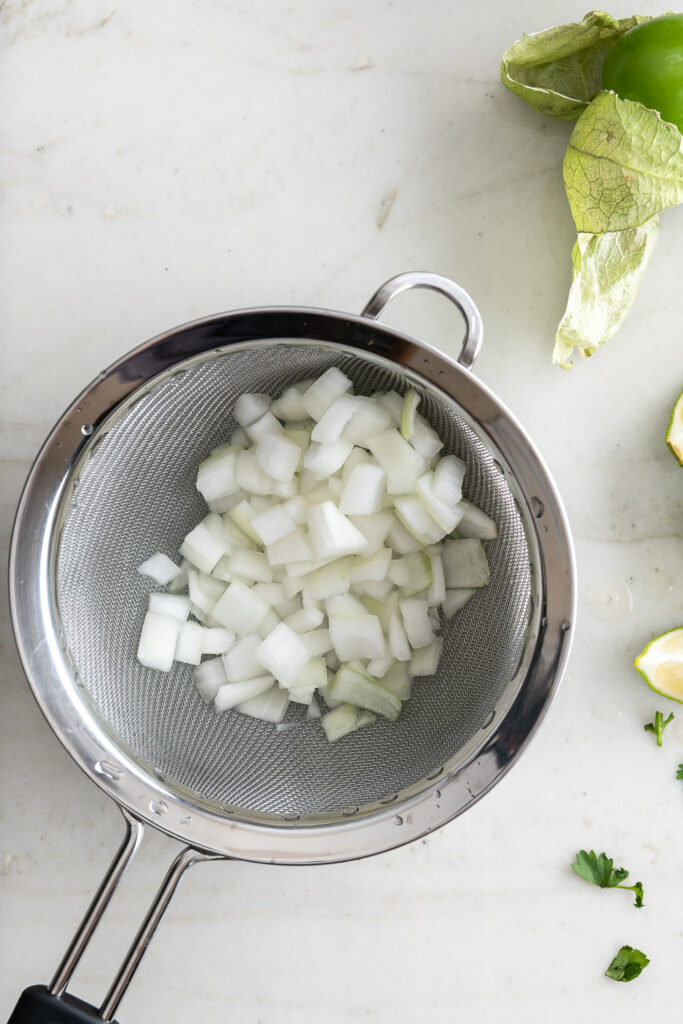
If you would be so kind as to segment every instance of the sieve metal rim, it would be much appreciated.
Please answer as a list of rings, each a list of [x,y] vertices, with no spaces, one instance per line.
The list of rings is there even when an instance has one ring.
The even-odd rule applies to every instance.
[[[571,538],[562,503],[542,459],[519,423],[491,392],[458,363],[416,339],[365,317],[307,307],[265,307],[215,315],[171,330],[134,349],[98,376],[66,411],[45,442],[31,470],[18,507],[10,554],[10,599],[17,646],[33,693],[55,734],[87,775],[135,816],[195,847],[249,860],[279,863],[314,863],[338,861],[377,853],[413,840],[446,823],[477,800],[507,772],[538,727],[557,688],[569,652],[575,608],[575,571]],[[312,340],[374,355],[413,372],[430,389],[445,393],[471,416],[493,445],[503,451],[525,500],[538,545],[543,579],[543,615],[535,655],[516,699],[482,750],[451,777],[437,779],[429,790],[368,817],[337,824],[291,827],[253,824],[223,817],[188,803],[124,756],[95,722],[84,718],[82,705],[66,702],[69,681],[59,671],[59,638],[51,617],[51,543],[62,495],[75,464],[98,426],[134,395],[190,359],[201,358],[236,345]]]

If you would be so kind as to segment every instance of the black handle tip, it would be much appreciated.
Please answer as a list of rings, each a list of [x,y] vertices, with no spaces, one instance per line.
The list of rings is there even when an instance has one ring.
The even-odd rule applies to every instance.
[[[102,1024],[102,1019],[95,1007],[69,994],[59,997],[52,995],[45,986],[39,985],[26,988],[20,997],[7,1024]]]

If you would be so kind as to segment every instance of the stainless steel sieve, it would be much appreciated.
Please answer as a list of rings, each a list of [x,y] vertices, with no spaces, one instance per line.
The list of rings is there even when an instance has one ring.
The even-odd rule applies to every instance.
[[[379,853],[425,835],[464,811],[499,780],[523,749],[547,710],[568,656],[575,606],[575,570],[570,535],[561,501],[538,453],[516,420],[469,370],[482,341],[481,319],[471,298],[453,282],[434,274],[408,272],[383,284],[359,316],[309,308],[260,308],[218,315],[175,329],[132,351],[94,380],[59,420],[36,459],[21,497],[11,545],[10,594],[16,640],[31,688],[52,729],[82,769],[120,805],[127,823],[126,835],[50,986],[26,989],[11,1022],[111,1020],[186,866],[206,858],[236,858],[274,864],[307,864],[340,861]],[[334,363],[353,379],[357,394],[413,386],[421,396],[420,407],[451,451],[468,464],[464,493],[497,522],[500,536],[486,545],[493,578],[444,629],[444,654],[436,677],[419,681],[397,724],[382,723],[330,746],[316,722],[278,733],[271,726],[231,712],[217,715],[198,695],[183,664],[163,678],[138,665],[135,648],[150,586],[134,569],[156,549],[175,554],[182,538],[206,510],[195,488],[196,464],[234,428],[230,410],[241,392],[258,391],[278,395],[289,383],[321,373]],[[145,822],[188,844],[173,863],[99,1011],[66,993],[67,983],[142,836]],[[457,362],[376,320],[385,305],[399,291],[420,286],[451,298],[465,319],[466,333]]]

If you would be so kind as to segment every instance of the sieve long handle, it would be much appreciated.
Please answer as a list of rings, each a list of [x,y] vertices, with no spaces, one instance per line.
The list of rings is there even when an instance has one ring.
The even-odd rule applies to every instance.
[[[49,988],[43,985],[28,987],[21,995],[7,1024],[114,1024],[114,1015],[187,868],[200,861],[226,858],[216,854],[209,854],[187,847],[177,855],[160,886],[103,1002],[99,1009],[67,993],[66,986],[142,837],[142,824],[123,811],[127,826],[126,835],[67,951]]]
[[[362,311],[363,315],[377,320],[386,306],[398,293],[416,288],[424,288],[438,292],[451,300],[460,311],[466,322],[466,332],[457,361],[466,368],[471,367],[479,352],[483,339],[483,326],[481,316],[477,307],[467,292],[449,278],[430,272],[411,271],[395,276],[384,283],[373,295]]]

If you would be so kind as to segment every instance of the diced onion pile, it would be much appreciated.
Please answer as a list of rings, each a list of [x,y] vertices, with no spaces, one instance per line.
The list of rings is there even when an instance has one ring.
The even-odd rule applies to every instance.
[[[287,728],[282,722],[290,702],[307,706],[307,719],[319,718],[330,743],[382,717],[394,722],[411,694],[412,677],[434,675],[441,655],[440,614],[450,620],[478,588],[490,582],[489,566],[481,541],[497,537],[495,523],[461,496],[466,465],[453,455],[439,456],[443,443],[418,409],[419,398],[412,389],[402,398],[393,390],[368,397],[354,396],[351,381],[335,366],[317,378],[289,387],[276,401],[264,394],[242,394],[232,411],[239,428],[198,467],[197,486],[211,510],[182,541],[180,567],[163,553],[153,554],[138,570],[167,591],[151,593],[138,648],[138,660],[146,667],[168,673],[175,660],[194,666],[193,679],[202,697],[219,711],[232,710]],[[329,710],[322,716],[316,693]]]

